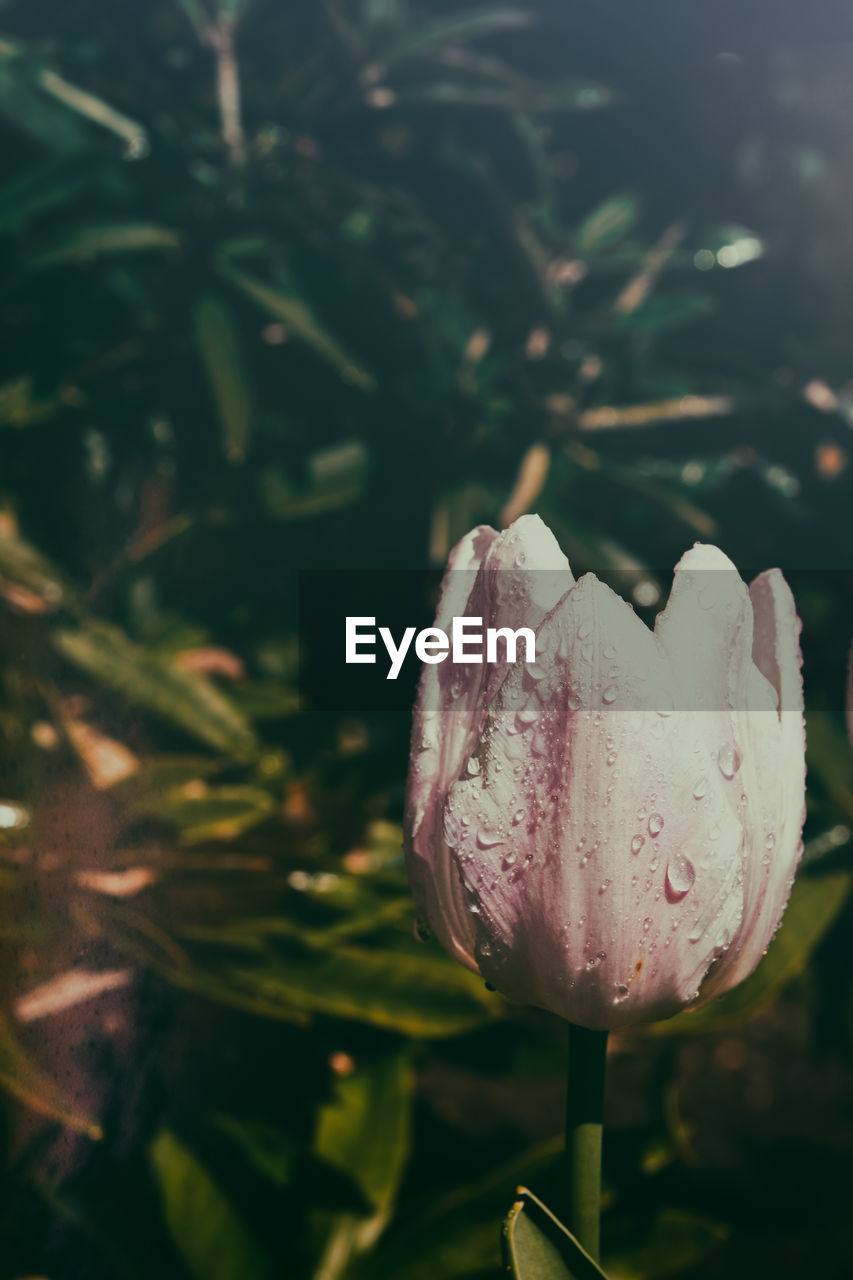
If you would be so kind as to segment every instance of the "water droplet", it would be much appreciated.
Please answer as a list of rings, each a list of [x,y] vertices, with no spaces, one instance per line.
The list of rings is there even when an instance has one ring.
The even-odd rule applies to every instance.
[[[681,854],[676,854],[670,861],[667,867],[665,882],[666,899],[671,902],[681,901],[692,887],[695,881],[695,870],[692,863]]]
[[[524,566],[527,559],[526,554],[523,550],[519,550],[515,558],[515,566],[520,568]]]
[[[652,838],[656,838],[660,833],[664,826],[664,819],[659,813],[653,813],[649,816],[648,823],[648,831]]]
[[[608,766],[614,765],[618,757],[616,751],[610,751],[606,758],[606,762]]]
[[[618,696],[619,691],[617,685],[609,685],[603,692],[602,699],[605,704],[612,704]]]
[[[719,749],[718,756],[718,763],[721,773],[728,779],[732,779],[735,775],[740,767],[742,758],[736,748],[731,744],[727,744]]]
[[[624,1001],[627,997],[629,993],[629,989],[627,985],[623,984],[619,984],[615,988],[613,1003],[618,1004]]]
[[[530,678],[537,682],[546,677],[547,673],[546,667],[539,663],[531,663],[526,666],[525,670]]]
[[[699,800],[703,798],[707,794],[708,786],[708,781],[705,776],[701,776],[695,781],[693,788],[693,795],[694,799]]]
[[[610,642],[603,647],[602,653],[604,658],[609,660],[615,657],[616,653],[616,647]]]
[[[515,851],[511,850],[504,855],[502,861],[502,869],[506,870],[515,864],[517,856]]]
[[[607,890],[611,884],[611,880],[607,879],[601,883],[598,891],[599,895],[603,895]]]
[[[469,910],[471,914],[478,915],[480,912],[480,907],[476,902],[472,902],[469,906]]]
[[[704,932],[701,920],[697,919],[693,924],[689,933],[687,936],[690,943],[695,943],[699,941],[703,935]]]
[[[480,762],[476,757],[473,756],[469,758],[467,765],[467,772],[469,776],[475,776],[479,774],[481,769]]]
[[[590,643],[584,643],[581,648],[581,655],[585,662],[591,662],[594,654],[594,646]]]
[[[645,839],[641,834],[637,834],[632,838],[631,845],[631,852],[635,855],[639,853],[645,843]]]
[[[650,917],[646,917],[643,922],[643,931],[647,934],[652,926],[653,921]]]
[[[514,826],[520,824],[523,820],[526,812],[524,808],[520,808],[514,813],[512,821]]]
[[[586,963],[587,970],[591,970],[606,959],[606,952],[602,951],[589,958]]]
[[[771,850],[774,848],[776,841],[775,835],[772,832],[767,835],[765,843],[767,850]]]
[[[482,828],[477,832],[476,843],[482,849],[489,849],[504,842],[504,836],[498,831],[491,831],[486,828]]]
[[[593,634],[594,626],[591,620],[587,619],[580,624],[577,631],[577,635],[580,640],[584,640]]]

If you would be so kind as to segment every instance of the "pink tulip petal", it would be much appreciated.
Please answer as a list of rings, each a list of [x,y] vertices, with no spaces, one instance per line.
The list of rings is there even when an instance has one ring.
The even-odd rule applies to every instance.
[[[420,684],[407,805],[408,857],[415,894],[440,942],[510,997],[539,1005],[588,1027],[613,1027],[660,1017],[733,986],[754,969],[784,906],[799,851],[803,812],[804,747],[797,619],[793,600],[778,570],[760,576],[748,591],[730,561],[715,547],[695,546],[678,564],[669,602],[652,634],[625,603],[590,575],[575,584],[551,535],[535,517],[525,517],[500,536],[481,528],[461,543],[451,563],[469,568],[464,590],[446,580],[437,624],[449,630],[452,614],[483,618],[483,625],[536,628],[536,663],[429,667]]]
[[[447,661],[424,667],[414,717],[412,759],[407,795],[408,866],[415,901],[441,943],[467,967],[477,969],[472,950],[474,933],[468,913],[459,902],[458,870],[441,835],[441,814],[448,787],[457,778],[478,742],[487,711],[484,684],[492,697],[507,673],[507,663],[458,665]],[[435,625],[449,632],[454,616],[482,617],[484,626],[525,625],[534,628],[572,582],[567,560],[550,532],[537,516],[525,516],[501,534],[481,525],[458,544],[449,559]]]
[[[709,980],[707,994],[717,994],[736,986],[756,967],[780,922],[802,850],[801,835],[804,818],[805,741],[799,633],[801,629],[792,594],[778,569],[759,574],[749,589],[754,613],[753,657],[756,668],[771,685],[774,693],[773,705],[762,711],[756,688],[749,709],[740,716],[750,747],[747,760],[751,768],[744,785],[748,796],[749,821],[746,836],[750,849],[744,864],[744,896],[746,907],[743,922],[727,954]]]
[[[587,576],[562,600],[539,630],[537,652],[546,676],[532,682],[523,667],[512,671],[492,708],[473,771],[450,788],[445,817],[445,836],[457,859],[477,931],[475,949],[482,975],[511,997],[536,1003],[585,1026],[610,1027],[667,1015],[695,997],[704,974],[740,920],[741,901],[735,885],[739,870],[740,825],[722,801],[722,782],[715,779],[708,750],[692,716],[658,713],[671,694],[668,669],[650,631],[612,591]],[[713,845],[702,817],[716,803],[721,817]]]

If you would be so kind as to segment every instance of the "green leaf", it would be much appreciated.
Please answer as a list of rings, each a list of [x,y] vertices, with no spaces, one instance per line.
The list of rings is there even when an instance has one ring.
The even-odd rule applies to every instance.
[[[336,1215],[330,1223],[324,1214],[319,1223],[325,1242],[314,1280],[331,1280],[345,1271],[351,1257],[370,1249],[388,1222],[409,1154],[414,1077],[406,1051],[362,1066],[337,1081],[334,1099],[319,1110],[314,1146],[315,1156],[354,1179],[373,1211],[368,1217],[349,1214]]]
[[[91,92],[69,82],[51,68],[42,68],[37,72],[36,83],[41,90],[78,114],[120,137],[125,142],[124,159],[138,159],[147,155],[149,148],[147,131],[136,121],[131,119]]]
[[[258,1004],[289,1013],[319,1014],[363,1022],[407,1035],[437,1037],[455,1035],[503,1014],[505,1007],[499,997],[487,992],[481,980],[443,955],[351,947],[307,948],[301,956],[289,956],[286,962],[274,959],[262,966],[232,965],[215,975],[229,1001],[244,995]]]
[[[123,694],[130,704],[145,709],[174,724],[200,741],[239,760],[250,760],[257,752],[257,742],[248,722],[208,678],[198,673],[184,671],[170,664],[168,659],[132,642],[118,627],[93,621],[77,631],[60,630],[54,634],[54,644],[66,658],[98,681]]]
[[[407,1053],[401,1053],[361,1066],[351,1074],[337,1079],[334,1099],[320,1109],[314,1146],[317,1155],[350,1176],[354,1176],[366,1199],[379,1211],[387,1211],[396,1193],[408,1154],[410,1139],[410,1114],[413,1086],[413,1075]]]
[[[229,263],[222,262],[219,269],[222,275],[238,289],[278,320],[282,321],[295,336],[315,350],[322,358],[335,367],[343,378],[364,390],[370,390],[376,385],[373,376],[357,364],[343,346],[326,330],[305,301],[294,292],[255,278]]]
[[[70,264],[85,264],[102,257],[131,252],[176,249],[181,246],[181,238],[176,231],[153,224],[152,223],[105,223],[88,225],[65,234],[50,247],[30,257],[24,264],[34,270]]]
[[[303,489],[295,487],[280,469],[268,468],[259,473],[259,486],[265,507],[271,517],[278,520],[298,520],[324,513],[350,504],[361,496],[366,482],[368,461],[365,448],[360,441],[351,441],[314,455],[308,462],[308,485]]]
[[[553,86],[520,84],[511,88],[476,84],[468,82],[446,80],[423,84],[404,85],[393,91],[399,101],[522,112],[546,112],[562,110],[585,111],[610,105],[614,98],[613,93],[604,86],[586,80],[570,79]]]
[[[0,426],[16,428],[26,428],[55,416],[61,407],[61,400],[57,394],[40,397],[34,392],[32,376],[27,374],[0,384]]]
[[[86,1134],[94,1140],[100,1139],[102,1135],[100,1128],[92,1119],[81,1113],[56,1085],[33,1064],[25,1051],[17,1042],[7,1021],[0,1014],[0,1086],[32,1110]]]
[[[642,304],[629,312],[620,314],[615,322],[617,330],[650,334],[681,326],[713,310],[714,302],[708,295],[684,292],[672,293],[648,296]]]
[[[562,1223],[526,1188],[518,1187],[518,1197],[504,1223],[503,1238],[504,1256],[506,1268],[516,1280],[599,1280],[606,1275]]]
[[[68,588],[54,565],[21,536],[13,519],[5,513],[0,512],[0,595],[19,612],[39,614],[55,611],[70,600]]]
[[[16,233],[41,212],[57,205],[67,204],[92,181],[92,170],[75,157],[73,162],[63,157],[31,167],[18,177],[0,186],[0,230],[4,233]]]
[[[141,811],[178,826],[181,830],[181,844],[190,845],[208,840],[232,840],[267,819],[275,810],[275,803],[269,793],[259,788],[235,785],[209,788],[201,795],[188,797],[181,787],[141,805]]]
[[[251,721],[284,719],[296,714],[302,709],[302,701],[298,689],[275,680],[259,681],[247,681],[236,683],[229,693],[233,702]]]
[[[270,1265],[222,1192],[196,1157],[170,1131],[162,1129],[150,1145],[150,1156],[160,1189],[166,1222],[173,1239],[193,1275],[200,1280],[259,1280],[270,1273]]]
[[[253,1167],[277,1186],[283,1189],[291,1184],[295,1165],[300,1151],[300,1141],[292,1135],[268,1124],[244,1121],[230,1116],[216,1116],[216,1125],[233,1140]]]
[[[10,58],[8,42],[3,41],[0,50],[0,113],[10,124],[51,153],[78,156],[89,144],[88,132],[80,123],[79,119],[55,100],[47,96],[36,86],[32,68],[24,59],[16,60],[17,49]]]
[[[502,30],[515,30],[532,25],[535,21],[535,15],[528,10],[513,6],[494,6],[442,18],[428,26],[409,32],[386,47],[379,57],[379,68],[380,72],[408,58],[429,50],[436,45],[478,36],[489,35]]]
[[[454,1185],[453,1171],[449,1170],[449,1189],[437,1200],[434,1194],[425,1194],[413,1209],[399,1212],[377,1249],[360,1265],[359,1280],[385,1280],[389,1275],[398,1280],[454,1280],[467,1275],[485,1273],[497,1275],[500,1264],[500,1233],[496,1226],[505,1212],[507,1198],[520,1175],[529,1180],[544,1176],[563,1155],[562,1134],[513,1156],[506,1164],[491,1169],[486,1177],[478,1181]]]
[[[581,224],[576,233],[575,240],[577,252],[583,255],[593,254],[611,246],[623,237],[635,224],[639,215],[639,203],[633,196],[621,195],[610,198],[593,211]]]
[[[699,1031],[716,1031],[739,1025],[765,1008],[796,978],[805,970],[818,943],[842,910],[853,885],[853,872],[840,872],[832,874],[802,874],[797,878],[777,935],[754,973],[738,986],[717,1000],[696,1010],[683,1012],[666,1021],[653,1024],[651,1029],[654,1034],[689,1034]]]
[[[254,412],[252,394],[242,356],[239,332],[227,305],[216,296],[208,295],[198,300],[193,313],[193,328],[196,344],[208,378],[222,429],[223,448],[227,458],[234,462],[242,462],[246,455]]]

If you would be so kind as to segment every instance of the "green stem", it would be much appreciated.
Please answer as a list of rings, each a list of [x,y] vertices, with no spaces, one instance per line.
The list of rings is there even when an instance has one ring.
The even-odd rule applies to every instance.
[[[602,1126],[607,1031],[595,1031],[571,1024],[569,1037],[568,1087],[566,1121],[566,1148],[569,1177],[569,1227],[579,1242],[595,1260],[599,1260]]]

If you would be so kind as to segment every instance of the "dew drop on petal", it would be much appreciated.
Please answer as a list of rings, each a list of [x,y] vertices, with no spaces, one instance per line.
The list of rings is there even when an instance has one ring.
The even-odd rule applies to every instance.
[[[517,825],[521,823],[525,816],[525,808],[519,808],[514,814],[512,819],[513,825]]]
[[[681,854],[676,854],[670,861],[667,867],[665,879],[665,888],[667,900],[671,902],[681,901],[692,887],[695,881],[695,870],[692,863]]]
[[[718,764],[721,772],[725,778],[732,779],[740,768],[741,762],[741,758],[740,754],[732,744],[726,744],[718,751]]]
[[[645,842],[645,838],[641,834],[637,834],[632,838],[631,845],[631,852],[635,855],[639,854]]]
[[[610,685],[602,692],[602,699],[605,704],[610,705],[618,698],[618,687],[615,685]]]
[[[652,920],[650,917],[646,917],[643,922],[643,929],[644,933],[648,933],[652,926]]]
[[[653,813],[649,816],[648,823],[648,830],[652,838],[656,838],[660,833],[664,826],[664,819],[659,813]]]
[[[703,798],[707,793],[708,787],[708,781],[706,777],[702,776],[695,781],[693,788],[693,795],[694,799],[699,800]]]
[[[481,828],[478,832],[476,838],[477,845],[482,849],[489,849],[504,842],[504,838],[499,832],[490,830],[486,828]]]

